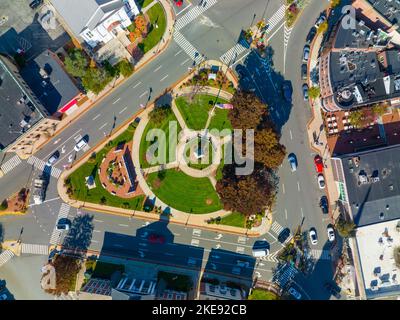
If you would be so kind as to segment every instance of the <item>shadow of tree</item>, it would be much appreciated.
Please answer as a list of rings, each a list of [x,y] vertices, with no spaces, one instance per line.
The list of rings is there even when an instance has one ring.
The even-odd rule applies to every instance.
[[[67,234],[64,239],[62,247],[68,252],[78,256],[85,256],[86,253],[91,243],[92,236],[94,227],[93,222],[93,216],[86,214],[84,215],[80,215],[75,217]]]

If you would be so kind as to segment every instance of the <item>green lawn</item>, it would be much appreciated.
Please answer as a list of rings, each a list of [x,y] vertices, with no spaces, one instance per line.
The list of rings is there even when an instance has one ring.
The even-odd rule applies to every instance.
[[[124,207],[128,209],[133,209],[135,210],[140,209],[144,199],[144,196],[140,196],[130,199],[123,199],[112,195],[102,187],[98,174],[98,169],[104,156],[106,155],[108,151],[123,141],[127,142],[133,139],[134,127],[130,126],[127,130],[98,152],[94,160],[89,160],[72,173],[67,179],[70,181],[70,185],[73,191],[71,198],[79,200],[98,204],[103,197],[106,199],[104,204],[109,206],[120,207]],[[95,177],[96,188],[89,190],[85,184],[85,177],[90,176],[91,175]]]
[[[182,96],[177,98],[175,102],[180,112],[188,127],[194,130],[201,130],[205,128],[210,111],[215,101],[216,97],[209,95],[196,95],[192,103],[189,102],[189,98]],[[215,128],[220,130],[225,127],[231,127],[230,123],[227,117],[228,110],[223,110],[216,108],[215,110],[215,114],[211,120],[210,124],[209,129]],[[223,99],[219,98],[216,103],[227,103],[227,101]]]
[[[156,0],[137,0],[136,2],[139,7],[139,9],[142,9],[146,7],[154,1]]]
[[[150,20],[151,24],[150,31],[146,38],[138,45],[144,54],[149,51],[160,42],[163,35],[166,29],[166,19],[162,5],[159,2],[149,9],[146,13]],[[157,24],[158,28],[155,28]]]
[[[208,148],[209,148],[208,152],[208,156],[207,163],[202,163],[200,162],[204,159],[200,159],[196,162],[189,162],[188,165],[188,166],[193,168],[195,169],[202,170],[208,167],[212,164],[213,158],[213,149],[212,144],[208,142]],[[187,145],[186,156],[188,159],[189,160],[190,160],[190,152],[196,149],[192,149],[191,146],[192,145]]]
[[[254,289],[248,299],[249,300],[280,300],[280,298],[275,294],[271,292],[259,289]]]
[[[152,166],[147,162],[146,157],[146,153],[148,149],[153,143],[150,141],[146,141],[146,137],[148,132],[152,129],[158,128],[165,132],[167,141],[166,142],[166,147],[167,155],[166,159],[167,163],[170,162],[175,161],[175,158],[170,160],[169,155],[169,137],[168,139],[169,133],[169,123],[172,121],[176,121],[178,128],[177,132],[179,137],[179,132],[182,130],[173,112],[171,110],[171,114],[159,125],[157,125],[150,120],[147,125],[143,133],[141,140],[139,153],[140,161],[142,168],[147,168]]]
[[[234,212],[229,215],[222,218],[220,224],[227,225],[231,226],[244,228],[246,220],[244,215],[240,213]]]
[[[213,212],[221,209],[222,207],[217,194],[208,178],[194,178],[174,169],[164,171],[165,175],[161,180],[158,176],[157,172],[150,174],[147,179],[149,185],[155,194],[157,196],[164,202],[174,208],[186,212],[200,214]]]

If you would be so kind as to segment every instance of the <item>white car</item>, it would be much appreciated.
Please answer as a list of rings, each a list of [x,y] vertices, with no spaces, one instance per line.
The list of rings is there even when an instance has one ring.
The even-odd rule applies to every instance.
[[[320,189],[325,189],[325,180],[323,174],[319,174],[317,178],[318,184]]]
[[[86,140],[83,138],[79,141],[77,141],[79,142],[75,145],[74,150],[77,152],[84,148],[87,144]]]
[[[335,240],[335,232],[333,228],[331,227],[333,226],[328,226],[327,229],[328,239],[331,243],[332,242]]]
[[[46,163],[46,166],[50,167],[57,162],[57,159],[58,161],[60,155],[59,151],[57,151],[53,153]]]
[[[316,231],[313,227],[311,230],[310,228],[309,234],[310,240],[312,245],[316,245],[318,244],[318,240]]]
[[[319,26],[326,21],[326,17],[325,15],[321,15],[316,22],[315,27],[318,29]]]
[[[290,288],[289,288],[288,292],[295,298],[298,300],[302,299],[301,298],[301,295],[297,290],[292,287]]]

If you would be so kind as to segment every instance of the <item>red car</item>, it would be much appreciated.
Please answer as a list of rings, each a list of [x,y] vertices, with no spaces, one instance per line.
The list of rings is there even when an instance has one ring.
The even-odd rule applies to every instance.
[[[150,234],[148,238],[148,241],[153,244],[161,244],[165,243],[165,239],[162,235],[154,234]]]
[[[315,168],[317,173],[322,173],[323,171],[324,166],[323,163],[323,159],[320,157],[322,156],[316,155],[314,159]]]
[[[175,0],[175,3],[177,7],[181,7],[183,3],[183,1],[181,0]]]

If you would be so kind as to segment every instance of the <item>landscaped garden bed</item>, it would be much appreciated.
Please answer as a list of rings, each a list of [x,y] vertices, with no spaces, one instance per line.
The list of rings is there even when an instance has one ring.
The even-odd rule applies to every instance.
[[[196,74],[186,82],[182,85],[183,87],[192,86],[199,86],[201,87],[208,86],[220,89],[220,88],[225,91],[234,94],[235,90],[233,83],[229,81],[225,74],[220,70],[213,70],[210,68],[204,68],[199,70],[198,74]],[[210,79],[211,74],[215,74],[215,79]]]
[[[222,206],[217,194],[208,178],[197,178],[191,177],[180,171],[175,169],[171,169],[163,171],[152,173],[147,176],[147,182],[152,190],[159,199],[168,205],[178,210],[190,213],[195,213],[199,214],[206,213],[210,213],[222,209]]]

